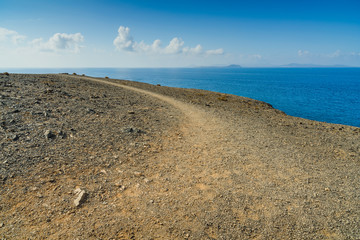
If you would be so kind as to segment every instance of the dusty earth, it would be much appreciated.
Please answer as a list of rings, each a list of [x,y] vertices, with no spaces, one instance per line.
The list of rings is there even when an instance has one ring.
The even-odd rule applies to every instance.
[[[360,239],[360,128],[317,122],[289,116],[265,103],[241,97],[199,90],[171,88],[121,80],[101,79],[71,75],[38,75],[0,74],[0,239]]]

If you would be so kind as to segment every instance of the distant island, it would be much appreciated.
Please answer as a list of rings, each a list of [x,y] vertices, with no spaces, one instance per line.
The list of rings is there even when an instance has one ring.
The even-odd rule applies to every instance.
[[[221,66],[206,66],[194,67],[197,68],[242,68],[242,66],[237,64],[229,64],[231,65]]]
[[[303,64],[293,63],[289,63],[291,64],[282,65],[279,67],[296,68],[343,68],[350,67],[352,66],[340,65],[325,65],[309,64]]]

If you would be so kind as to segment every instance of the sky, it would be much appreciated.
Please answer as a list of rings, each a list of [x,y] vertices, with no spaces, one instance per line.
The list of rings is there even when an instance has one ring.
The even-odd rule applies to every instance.
[[[238,64],[245,67],[273,67],[294,63],[304,64],[360,66],[360,0],[285,0],[239,0],[235,1],[187,0],[63,0],[0,0],[0,68],[20,68],[119,67],[176,67],[219,66],[231,64]]]

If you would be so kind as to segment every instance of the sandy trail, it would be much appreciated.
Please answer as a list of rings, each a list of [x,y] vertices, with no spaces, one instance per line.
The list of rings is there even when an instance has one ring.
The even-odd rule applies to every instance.
[[[123,88],[156,98],[169,104],[181,111],[183,115],[181,125],[173,139],[169,139],[162,153],[152,160],[152,172],[159,180],[157,190],[146,194],[153,199],[162,199],[162,208],[157,210],[162,221],[177,225],[181,224],[194,236],[200,237],[205,231],[211,236],[217,238],[217,232],[210,223],[219,216],[224,220],[233,221],[229,218],[235,217],[237,222],[246,222],[246,216],[242,212],[244,207],[240,201],[245,201],[244,196],[250,196],[253,191],[242,187],[241,183],[251,184],[251,176],[255,168],[257,173],[261,172],[268,173],[261,168],[263,164],[254,160],[245,168],[239,165],[237,154],[245,154],[250,151],[251,145],[244,141],[240,128],[236,129],[213,114],[193,105],[179,101],[173,98],[138,88],[91,78],[85,79]],[[165,173],[157,173],[156,169],[166,169]],[[134,189],[132,194],[136,195],[141,194]],[[243,208],[236,211],[232,205]],[[167,231],[160,231],[159,235],[164,235]],[[255,214],[253,218],[261,218]],[[261,209],[262,205],[255,208]],[[263,178],[259,174],[258,179]],[[225,230],[231,232],[231,228]],[[141,210],[146,212],[147,208]],[[228,204],[231,199],[231,205]]]

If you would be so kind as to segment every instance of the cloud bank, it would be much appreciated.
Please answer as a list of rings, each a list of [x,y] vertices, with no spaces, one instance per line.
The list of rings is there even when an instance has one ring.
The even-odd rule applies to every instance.
[[[10,39],[13,44],[17,44],[26,38],[25,36],[21,35],[15,31],[0,27],[0,41],[6,41]]]
[[[42,51],[56,52],[60,51],[79,52],[81,46],[80,43],[84,41],[84,36],[80,33],[71,34],[63,33],[56,33],[45,42],[42,38],[34,39],[34,40],[30,42],[33,47]]]
[[[152,44],[147,44],[143,41],[139,42],[141,43],[136,42],[130,34],[130,28],[122,26],[120,26],[118,30],[118,36],[114,39],[113,43],[117,50],[121,50],[123,51],[156,54],[174,54],[197,55],[220,55],[224,54],[224,50],[222,48],[211,50],[204,50],[200,44],[193,48],[188,47],[184,47],[184,42],[181,38],[175,37],[171,40],[167,46],[163,47],[161,42],[159,39],[155,40]]]
[[[302,57],[303,56],[307,56],[311,55],[309,51],[307,50],[298,50],[298,56]]]

